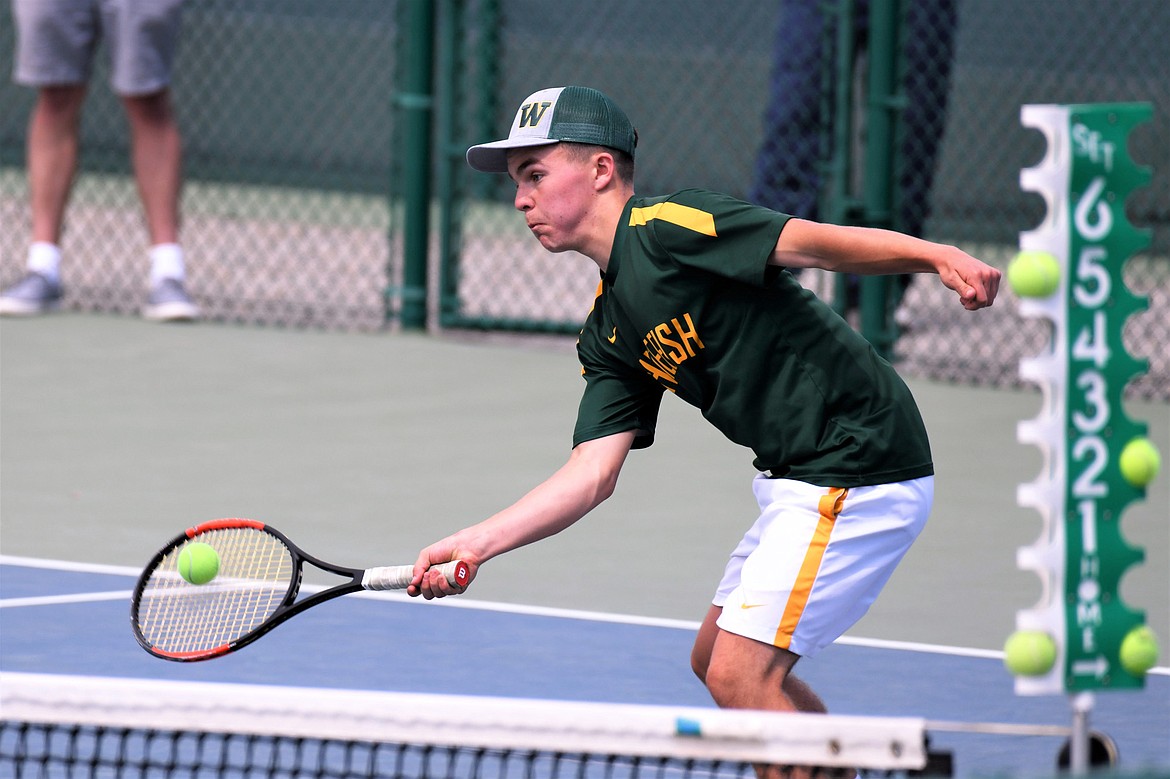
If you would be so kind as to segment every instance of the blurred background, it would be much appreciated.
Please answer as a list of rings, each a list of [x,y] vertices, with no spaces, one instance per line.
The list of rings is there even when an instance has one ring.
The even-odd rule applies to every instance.
[[[1019,170],[1039,162],[1046,148],[1040,133],[1020,126],[1020,106],[1028,103],[1149,102],[1154,118],[1133,132],[1130,156],[1157,173],[1127,204],[1132,223],[1151,232],[1150,246],[1127,265],[1127,282],[1151,303],[1124,331],[1128,350],[1150,360],[1150,371],[1129,386],[1129,396],[1170,400],[1170,110],[1169,5],[1162,0],[963,0],[907,4],[895,28],[890,128],[871,128],[863,86],[884,51],[864,0],[828,4],[798,0],[646,3],[600,0],[586,4],[529,0],[187,0],[173,90],[184,138],[183,238],[192,293],[210,321],[361,331],[400,327],[563,336],[569,344],[591,302],[597,271],[585,258],[544,254],[511,210],[510,181],[474,174],[461,162],[466,145],[503,134],[521,98],[540,88],[573,83],[599,87],[623,105],[639,129],[638,191],[650,195],[690,186],[713,188],[807,217],[890,226],[958,245],[1002,268],[1045,211],[1040,197],[1020,191]],[[143,219],[129,168],[125,120],[100,58],[83,116],[82,168],[67,217],[63,242],[67,308],[132,313],[145,294]],[[1019,357],[1040,351],[1048,336],[1042,321],[1019,319],[1013,304],[998,305],[970,322],[937,284],[919,282],[883,291],[885,346],[907,376],[991,386],[1017,385]],[[35,93],[10,81],[15,37],[11,6],[1,4],[0,21],[0,284],[12,283],[23,271],[29,220],[24,164],[26,126]],[[848,315],[855,315],[858,291],[848,282],[809,275],[804,281]],[[865,209],[872,160],[887,162],[884,208]]]

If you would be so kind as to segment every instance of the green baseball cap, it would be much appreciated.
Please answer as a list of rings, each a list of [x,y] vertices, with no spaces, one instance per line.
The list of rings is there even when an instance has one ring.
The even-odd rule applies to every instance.
[[[564,141],[603,146],[627,153],[633,157],[637,139],[636,131],[625,113],[615,102],[597,90],[579,86],[542,89],[524,100],[516,114],[508,138],[470,147],[466,154],[467,163],[476,170],[492,173],[507,173],[507,151],[517,148],[555,144]]]

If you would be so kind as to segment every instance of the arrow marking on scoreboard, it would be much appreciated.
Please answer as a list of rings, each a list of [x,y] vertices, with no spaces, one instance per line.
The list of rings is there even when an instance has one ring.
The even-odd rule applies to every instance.
[[[1109,668],[1109,664],[1105,657],[1099,655],[1095,659],[1078,661],[1073,663],[1072,668],[1072,672],[1074,676],[1093,676],[1097,678],[1103,677],[1107,672]]]

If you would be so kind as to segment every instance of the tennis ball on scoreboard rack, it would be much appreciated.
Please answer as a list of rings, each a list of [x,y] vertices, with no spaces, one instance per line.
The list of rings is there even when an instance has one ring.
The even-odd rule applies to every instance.
[[[1134,487],[1144,487],[1153,481],[1160,467],[1160,455],[1156,447],[1146,438],[1138,437],[1128,442],[1121,452],[1119,462],[1120,470],[1124,479]]]
[[[219,573],[220,559],[215,549],[206,543],[198,542],[188,543],[180,552],[177,563],[180,574],[188,583],[199,585],[208,583]]]
[[[1143,625],[1133,629],[1125,636],[1120,647],[1119,658],[1121,664],[1124,669],[1135,676],[1142,676],[1155,666],[1159,655],[1159,647],[1156,634],[1148,627]]]
[[[1022,251],[1012,260],[1007,269],[1007,279],[1009,284],[1019,296],[1029,298],[1048,298],[1059,289],[1060,276],[1060,268],[1056,257],[1050,253],[1039,251]]]
[[[1056,643],[1050,634],[1040,631],[1021,630],[1010,635],[1005,644],[1004,651],[1005,655],[1004,660],[1005,665],[1011,673],[1021,676],[1041,676],[1049,672],[1055,663],[1057,654]]]

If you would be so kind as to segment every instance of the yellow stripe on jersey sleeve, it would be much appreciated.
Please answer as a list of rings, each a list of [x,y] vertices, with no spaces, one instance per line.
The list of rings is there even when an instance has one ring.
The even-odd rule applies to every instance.
[[[696,232],[713,237],[717,237],[713,215],[708,212],[691,207],[671,202],[664,202],[650,206],[632,209],[629,226],[641,226],[656,218]]]

